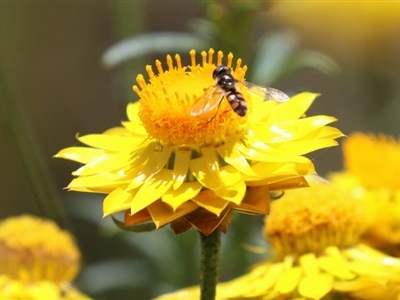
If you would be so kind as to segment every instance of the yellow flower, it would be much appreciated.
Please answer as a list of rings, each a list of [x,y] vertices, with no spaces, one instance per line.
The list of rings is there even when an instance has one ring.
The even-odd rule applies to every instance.
[[[383,135],[368,135],[360,133],[354,133],[347,138],[343,146],[343,150],[345,165],[345,169],[343,172],[332,174],[331,179],[334,184],[349,189],[356,196],[364,201],[364,206],[368,209],[369,227],[363,238],[370,244],[377,248],[396,256],[400,256],[400,251],[397,249],[400,243],[400,183],[398,179],[400,176],[400,143],[391,137]]]
[[[397,299],[400,295],[400,260],[377,251],[359,242],[359,238],[366,227],[361,199],[355,199],[345,190],[326,184],[302,189],[287,191],[282,199],[272,203],[270,216],[266,219],[267,223],[264,230],[273,250],[274,257],[257,264],[246,274],[231,281],[219,284],[217,288],[217,299],[343,299]],[[173,293],[162,296],[156,300],[181,299],[195,299],[200,291],[196,286]]]
[[[190,51],[190,66],[183,67],[179,55],[175,55],[175,61],[168,55],[166,60],[167,68],[163,67],[160,61],[156,61],[157,75],[150,65],[146,67],[148,81],[141,75],[137,76],[138,85],[132,88],[138,94],[140,101],[128,105],[127,110],[129,121],[122,123],[123,127],[113,128],[101,134],[86,135],[77,138],[89,147],[73,147],[61,150],[56,156],[86,164],[72,174],[78,177],[69,184],[68,189],[74,191],[103,193],[108,194],[104,201],[103,210],[105,216],[125,210],[125,225],[130,226],[151,221],[158,228],[169,223],[177,233],[186,231],[193,226],[207,235],[218,227],[222,232],[226,230],[232,210],[264,215],[269,209],[269,192],[308,185],[302,176],[315,172],[312,162],[302,155],[315,150],[336,145],[334,139],[343,135],[340,131],[326,125],[336,120],[332,117],[320,116],[304,118],[304,114],[317,94],[305,93],[294,96],[290,101],[280,104],[275,101],[264,101],[262,95],[255,95],[244,88],[240,90],[247,102],[249,112],[243,117],[238,116],[225,99],[212,111],[194,116],[189,113],[196,100],[204,96],[204,90],[215,84],[212,74],[217,65],[224,64],[231,68],[233,76],[238,80],[243,80],[247,69],[241,66],[240,58],[234,65],[232,53],[223,62],[223,53],[219,51],[215,61],[214,50],[201,53],[201,64],[197,63],[195,50]]]
[[[334,55],[339,55],[348,56],[352,49],[357,49],[353,51],[359,55],[352,55],[351,58],[358,60],[369,59],[376,53],[381,53],[383,47],[389,43],[393,43],[396,39],[397,33],[400,28],[400,23],[398,22],[400,15],[400,4],[396,1],[332,1],[328,0],[310,1],[292,0],[294,1],[275,1],[271,11],[273,15],[302,33],[304,38],[318,44],[324,48],[324,52],[334,50]]]
[[[90,299],[72,287],[70,283],[76,275],[79,269],[80,253],[73,238],[69,233],[58,228],[53,222],[26,215],[24,216],[8,218],[0,223],[0,299],[78,299]]]

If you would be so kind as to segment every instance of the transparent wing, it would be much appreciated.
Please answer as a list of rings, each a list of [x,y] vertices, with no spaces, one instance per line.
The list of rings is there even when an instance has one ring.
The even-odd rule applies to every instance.
[[[198,116],[206,113],[213,110],[219,103],[225,95],[224,91],[217,86],[212,86],[207,89],[204,94],[195,101],[191,108],[190,113],[193,116]]]
[[[290,99],[288,95],[281,91],[273,88],[256,85],[246,81],[241,81],[237,83],[239,86],[242,85],[246,88],[248,92],[257,96],[264,98],[264,100],[275,100],[279,102],[285,102],[289,100]]]

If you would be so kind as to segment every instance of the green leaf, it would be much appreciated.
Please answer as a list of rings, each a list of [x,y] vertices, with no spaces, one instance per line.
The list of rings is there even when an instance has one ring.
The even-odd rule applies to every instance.
[[[138,233],[143,232],[147,232],[152,231],[156,229],[156,227],[154,223],[148,223],[140,224],[132,226],[125,226],[124,222],[122,222],[111,216],[114,223],[117,227],[125,231],[130,232],[134,232]]]
[[[129,39],[124,40],[113,45],[104,52],[101,58],[102,65],[106,68],[112,68],[128,60],[141,57],[141,56],[158,53],[174,52],[186,52],[192,49],[205,49],[209,46],[209,42],[205,39],[195,34],[190,33],[168,32],[162,32],[160,33],[151,33],[141,34]]]
[[[316,51],[308,50],[303,50],[292,57],[287,63],[281,75],[285,75],[304,68],[311,68],[328,75],[337,75],[340,71],[340,67],[333,59],[326,55],[322,53]]]
[[[293,54],[298,44],[298,36],[291,31],[286,31],[282,32],[278,32],[267,34],[262,37],[252,65],[251,81],[265,85],[271,85],[281,74],[286,62]]]

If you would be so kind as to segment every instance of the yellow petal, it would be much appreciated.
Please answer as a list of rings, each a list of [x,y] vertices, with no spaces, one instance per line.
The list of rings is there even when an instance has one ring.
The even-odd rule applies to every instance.
[[[102,157],[107,155],[105,151],[100,149],[96,149],[87,147],[71,147],[63,149],[57,153],[54,157],[67,159],[75,161],[84,164],[90,163],[91,161],[101,159]]]
[[[321,274],[314,274],[310,276],[307,276],[301,279],[299,285],[298,290],[300,295],[316,300],[318,300],[322,298],[332,290],[333,280],[333,275],[327,274],[319,273]]]
[[[347,261],[345,261],[343,257],[331,256],[323,256],[318,259],[318,264],[321,269],[322,270],[339,278],[347,280],[354,279],[356,275],[350,271],[348,266]]]
[[[214,190],[215,194],[223,199],[236,204],[240,204],[242,201],[246,192],[246,185],[243,180],[233,185]]]
[[[306,276],[312,276],[318,274],[319,272],[318,262],[315,254],[313,253],[310,253],[300,256],[299,261],[300,266],[302,267]]]
[[[98,148],[117,152],[134,150],[144,141],[142,136],[135,137],[137,136],[118,136],[99,134],[84,135],[86,136],[77,137],[78,140],[85,144],[95,148]]]
[[[306,92],[295,95],[289,101],[282,103],[273,107],[273,111],[272,111],[268,120],[271,123],[279,122],[281,121],[297,119],[303,116],[308,109],[311,105],[318,94],[308,93],[310,92]]]
[[[222,186],[222,182],[220,177],[219,170],[218,162],[216,158],[215,151],[212,155],[213,150],[210,151],[204,150],[203,156],[190,161],[190,168],[193,174],[200,183],[204,186],[212,190],[216,189]]]
[[[286,270],[279,276],[278,281],[275,287],[275,290],[283,294],[289,293],[295,290],[299,283],[299,281],[303,272],[302,271],[300,267],[293,267],[293,268]]]
[[[144,139],[148,137],[148,134],[142,123],[128,122],[122,122],[122,125],[136,136],[142,136],[143,138]]]
[[[127,106],[127,115],[129,120],[132,121],[140,123],[141,122],[139,112],[140,108],[140,104],[137,100],[137,102],[131,103],[130,102]]]
[[[160,199],[163,194],[172,186],[172,170],[163,169],[158,173],[156,174],[143,184],[139,189],[131,203],[131,214],[134,214],[154,202],[158,199]]]
[[[167,163],[171,155],[172,151],[172,147],[168,146],[163,146],[160,150],[157,146],[148,156],[148,160],[145,164],[145,166],[142,172],[148,176],[150,176],[160,171]]]
[[[338,144],[339,143],[334,140],[330,139],[318,139],[320,140],[315,140],[299,141],[284,143],[280,145],[278,149],[284,153],[296,155],[301,155],[309,153],[315,151],[319,149],[331,147],[338,145]]]
[[[220,215],[224,210],[227,206],[229,202],[223,199],[216,195],[213,191],[209,190],[204,190],[194,197],[192,200],[194,202],[199,206],[216,215],[216,216],[220,216]]]
[[[130,208],[132,199],[134,198],[134,193],[125,191],[120,188],[118,188],[113,191],[104,199],[103,206],[103,216],[106,216],[117,212],[126,210]]]
[[[81,176],[92,175],[104,172],[108,172],[112,171],[126,168],[128,162],[130,158],[130,153],[117,153],[119,154],[107,155],[103,155],[102,157],[95,159],[91,159],[93,161],[80,168],[72,173],[75,176]]]
[[[184,182],[178,189],[170,188],[162,197],[162,201],[168,204],[174,209],[175,209],[182,205],[182,204],[190,199],[194,198],[201,190],[203,186],[198,182],[196,181],[192,181],[194,182]]]
[[[115,187],[126,185],[129,183],[129,179],[122,173],[100,173],[100,174],[89,176],[84,176],[73,179],[67,187],[71,190],[77,190],[77,188],[83,187],[88,189],[97,190],[97,189]]]
[[[176,191],[184,181],[188,172],[190,159],[191,157],[191,151],[185,150],[179,150],[175,152],[173,179],[174,180],[173,187]]]
[[[319,129],[329,123],[336,121],[337,119],[332,117],[319,115],[313,117],[305,118],[298,120],[283,121],[277,122],[273,124],[266,130],[265,125],[260,124],[260,126],[254,128],[254,133],[257,138],[264,142],[273,143],[282,143],[295,140],[301,139],[305,137],[315,130]]]
[[[245,174],[252,175],[254,175],[254,172],[245,157],[236,149],[236,145],[235,145],[224,144],[217,148],[216,149],[216,150],[220,156],[224,159],[224,161],[231,165],[239,171]]]
[[[199,207],[196,204],[190,201],[183,204],[178,208],[174,211],[169,205],[160,201],[157,201],[148,206],[148,210],[151,216],[156,227],[158,228],[173,221],[193,211]]]

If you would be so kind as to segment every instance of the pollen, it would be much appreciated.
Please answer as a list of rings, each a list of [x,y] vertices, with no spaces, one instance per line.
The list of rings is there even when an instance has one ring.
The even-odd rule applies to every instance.
[[[326,184],[295,190],[287,191],[282,199],[273,203],[271,209],[271,216],[267,218],[267,224],[264,230],[265,234],[278,257],[282,257],[286,255],[294,255],[298,256],[310,252],[319,253],[328,246],[335,245],[339,247],[345,247],[356,243],[367,226],[365,218],[365,212],[359,200],[352,198],[350,194],[345,190]]]
[[[225,62],[223,53],[219,50],[215,58],[215,51],[212,49],[201,52],[201,63],[197,63],[196,50],[190,51],[190,64],[183,67],[180,55],[175,55],[174,59],[168,54],[166,58],[166,67],[157,59],[155,66],[156,72],[151,65],[146,66],[147,80],[141,74],[136,77],[137,85],[133,85],[133,89],[140,99],[140,108],[139,117],[150,137],[158,140],[161,144],[174,146],[199,147],[211,145],[215,146],[221,144],[227,139],[231,140],[240,139],[246,128],[246,117],[240,117],[232,109],[229,103],[221,92],[215,92],[212,97],[205,97],[207,91],[214,87],[216,83],[212,76],[213,72],[218,65],[223,64],[232,69],[232,74],[236,80],[243,80],[247,69],[246,66],[242,67],[240,58],[233,66],[233,56],[230,52]],[[191,115],[191,109],[194,104],[206,106],[208,101],[220,101],[214,108],[199,115]],[[245,98],[247,92],[241,91]]]

